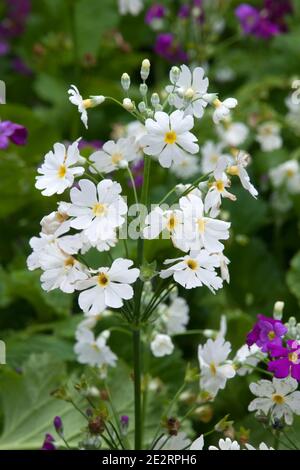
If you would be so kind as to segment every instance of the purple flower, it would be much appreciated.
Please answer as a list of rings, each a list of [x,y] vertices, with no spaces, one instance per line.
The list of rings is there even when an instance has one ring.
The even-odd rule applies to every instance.
[[[53,421],[53,424],[56,431],[59,435],[63,434],[63,425],[62,420],[60,416],[56,416]]]
[[[10,45],[9,44],[6,40],[2,39],[1,41],[0,39],[0,56],[4,56],[7,55],[10,49]]]
[[[163,57],[169,61],[173,63],[180,62],[184,62],[188,60],[188,57],[186,53],[179,44],[175,41],[173,34],[169,33],[162,33],[157,36],[155,45],[154,49],[157,54]]]
[[[269,362],[268,366],[268,370],[274,373],[276,378],[284,378],[290,375],[299,382],[300,380],[300,342],[292,340],[287,340],[287,347],[277,346],[275,345],[270,347],[270,352],[271,356],[278,359]]]
[[[33,72],[32,71],[23,60],[20,57],[16,57],[12,59],[12,67],[15,71],[16,72],[21,75],[28,76],[32,75]]]
[[[148,10],[145,17],[145,22],[148,24],[150,24],[157,19],[161,19],[165,16],[166,10],[166,9],[163,5],[159,4],[153,4]]]
[[[241,26],[243,30],[246,34],[255,34],[258,25],[260,20],[260,12],[255,8],[250,5],[246,4],[242,4],[236,8],[235,13],[240,22]]]
[[[286,15],[293,13],[293,6],[291,1],[287,0],[264,0],[264,9],[267,10],[269,19],[276,22],[276,21],[280,20]]]
[[[0,149],[6,149],[8,146],[10,141],[17,145],[25,145],[27,141],[27,137],[28,133],[25,127],[10,121],[2,121],[0,124]]]
[[[287,328],[283,325],[281,321],[270,318],[263,315],[257,315],[258,320],[251,331],[247,335],[247,343],[249,347],[254,344],[260,347],[263,352],[267,352],[273,346],[281,346],[282,342],[281,337],[287,333]]]
[[[190,15],[190,6],[187,4],[183,4],[180,8],[178,14],[179,17],[183,19],[185,19],[189,17]]]
[[[93,140],[89,141],[82,139],[79,141],[78,148],[80,150],[87,148],[91,148],[97,150],[101,149],[103,145],[103,141],[99,140]]]
[[[52,435],[50,434],[46,434],[45,437],[41,450],[56,450],[55,444],[54,443],[55,441]]]
[[[122,415],[120,419],[120,426],[122,435],[126,435],[128,430],[129,422],[129,417],[126,415]]]

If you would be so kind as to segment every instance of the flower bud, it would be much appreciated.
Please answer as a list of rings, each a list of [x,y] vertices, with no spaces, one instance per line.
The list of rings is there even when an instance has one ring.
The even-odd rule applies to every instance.
[[[56,431],[59,435],[62,435],[63,433],[63,424],[60,416],[56,416],[53,421],[53,424]]]
[[[144,83],[143,82],[140,86],[140,92],[143,97],[146,96],[146,95],[148,91],[148,86]]]
[[[122,436],[125,436],[127,434],[129,425],[129,417],[126,415],[122,415],[120,419],[120,428]]]
[[[274,305],[273,314],[274,319],[279,320],[281,320],[283,315],[284,303],[285,302],[280,301],[276,301]]]
[[[90,96],[91,100],[91,107],[95,107],[103,103],[105,100],[106,99],[105,96],[101,95],[96,95],[98,96]]]
[[[170,74],[170,78],[172,83],[176,83],[178,80],[180,75],[180,71],[179,67],[175,66],[174,65],[171,69]]]
[[[130,77],[127,73],[123,73],[121,77],[121,84],[122,88],[126,91],[128,91],[130,87]]]
[[[132,111],[134,108],[135,107],[134,104],[130,98],[124,98],[123,101],[123,105],[124,109],[126,109],[128,111]]]
[[[148,76],[149,76],[150,68],[150,61],[148,59],[144,59],[142,63],[141,70],[141,77],[143,81],[147,80]]]
[[[160,103],[160,99],[158,94],[157,93],[153,93],[151,97],[151,103],[154,108],[156,108]]]
[[[145,114],[146,108],[146,103],[145,105],[144,101],[143,101],[139,103],[138,106],[139,111],[143,114],[144,112]]]

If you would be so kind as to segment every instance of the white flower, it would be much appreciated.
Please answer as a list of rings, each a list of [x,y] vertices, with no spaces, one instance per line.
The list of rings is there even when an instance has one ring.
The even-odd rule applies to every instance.
[[[51,196],[56,193],[57,194],[63,193],[65,189],[72,186],[74,182],[74,178],[83,174],[85,169],[81,166],[73,166],[82,162],[78,147],[78,140],[67,148],[63,144],[59,143],[54,144],[54,153],[52,150],[46,154],[44,162],[41,167],[37,171],[42,176],[37,176],[35,187],[38,189],[43,190],[42,194],[46,196]]]
[[[42,288],[47,292],[58,288],[67,293],[73,293],[78,282],[88,278],[85,267],[72,256],[64,252],[57,246],[55,244],[51,244],[39,254],[39,260],[42,270],[44,271],[41,277]]]
[[[236,201],[236,196],[229,192],[226,188],[230,187],[231,183],[229,179],[224,172],[227,166],[227,160],[221,158],[218,163],[213,173],[215,180],[214,182],[210,183],[208,192],[205,198],[204,205],[205,212],[210,213],[210,216],[214,218],[219,214],[222,201],[222,198],[227,198],[233,201]]]
[[[71,85],[70,89],[68,90],[69,98],[70,102],[76,106],[77,106],[79,112],[81,116],[81,120],[87,129],[88,125],[87,124],[88,120],[87,109],[94,107],[101,104],[105,101],[105,97],[101,95],[99,96],[92,96],[88,99],[83,99],[78,89],[75,85]]]
[[[144,238],[148,239],[152,239],[157,238],[162,231],[164,231],[169,234],[172,241],[175,247],[177,247],[183,251],[187,251],[186,249],[184,235],[184,227],[183,223],[184,215],[182,211],[178,210],[163,210],[159,207],[156,208],[148,214],[145,220],[146,225],[143,231]]]
[[[143,0],[118,0],[119,9],[119,13],[122,15],[130,14],[135,16],[139,14],[143,8]]]
[[[200,67],[196,67],[192,73],[187,65],[181,65],[181,71],[178,79],[176,82],[171,71],[170,76],[170,80],[172,84],[166,87],[166,91],[169,93],[175,94],[174,101],[174,106],[178,109],[183,109],[186,115],[193,115],[198,118],[203,117],[204,109],[208,103],[202,98],[207,92],[209,83],[208,78],[204,78],[204,69]]]
[[[278,149],[282,147],[282,138],[280,135],[280,126],[275,122],[266,122],[260,125],[257,129],[258,133],[256,137],[256,141],[259,142],[263,151],[267,152]]]
[[[171,300],[170,305],[166,306],[165,307],[162,312],[162,319],[166,326],[168,336],[171,335],[184,332],[186,330],[186,326],[189,320],[189,308],[187,303],[185,299],[181,297],[176,297]]]
[[[164,356],[172,354],[174,349],[174,346],[171,339],[169,335],[163,334],[156,334],[153,340],[151,341],[150,346],[152,352],[155,357],[164,357]]]
[[[202,158],[201,164],[202,172],[205,174],[209,173],[215,170],[220,158],[223,156],[223,144],[221,143],[215,144],[215,143],[211,141],[207,141],[201,148]]]
[[[66,211],[70,204],[64,202],[60,202],[57,211],[53,211],[48,215],[43,217],[40,223],[43,233],[48,235],[53,234],[61,227],[66,227],[68,230],[70,225],[69,219],[68,221],[69,217],[66,212]]]
[[[190,444],[191,443],[190,439],[187,438],[186,433],[182,432],[180,432],[175,436],[171,436],[165,435],[160,438],[157,442],[154,447],[154,450],[183,450],[187,448]]]
[[[184,197],[180,198],[179,203],[180,207],[184,214],[184,226],[185,244],[191,250],[199,250],[204,247],[209,253],[215,253],[222,252],[225,246],[218,240],[227,240],[229,237],[229,233],[230,223],[228,222],[207,217],[204,214],[204,205],[200,197],[194,194],[190,194],[189,197]]]
[[[74,350],[77,355],[78,362],[82,364],[87,364],[91,366],[95,366],[99,367],[106,366],[115,366],[117,358],[116,356],[106,344],[108,339],[110,335],[109,331],[103,331],[96,339],[93,332],[86,328],[81,328],[77,333],[76,337],[77,341],[74,347]]]
[[[170,268],[160,271],[160,277],[164,279],[173,276],[175,281],[187,289],[195,288],[204,285],[208,287],[213,292],[222,287],[222,281],[214,269],[219,266],[219,258],[215,255],[210,255],[206,250],[202,250],[199,252],[190,254],[180,258],[167,260],[163,264],[170,264],[175,263]]]
[[[270,178],[274,187],[278,188],[285,185],[289,193],[295,194],[300,192],[300,168],[299,164],[297,160],[289,160],[278,166],[270,170]]]
[[[195,143],[197,139],[190,131],[194,125],[194,120],[192,116],[185,116],[183,111],[175,110],[170,116],[166,113],[161,111],[155,112],[154,119],[147,119],[145,125],[147,133],[141,140],[141,145],[144,145],[144,154],[158,157],[160,163],[164,168],[169,168],[173,162],[181,162],[185,157],[186,153],[194,154],[198,152],[199,146]]]
[[[261,380],[256,383],[251,383],[249,387],[252,393],[257,396],[249,405],[248,410],[251,411],[260,411],[267,415],[270,413],[271,419],[280,419],[283,417],[287,425],[292,425],[293,421],[293,414],[300,415],[300,391],[296,391],[298,387],[298,382],[294,379],[290,377],[282,379],[273,378],[272,382],[267,380]]]
[[[219,256],[220,262],[220,266],[221,278],[229,284],[230,280],[230,275],[228,267],[228,264],[230,264],[230,260],[222,253],[218,253],[217,256]]]
[[[204,438],[202,434],[201,436],[194,441],[192,443],[189,449],[190,450],[203,450],[204,444]]]
[[[118,240],[117,234],[115,229],[112,228],[110,229],[107,228],[104,232],[99,233],[99,236],[94,244],[91,244],[91,243],[84,233],[85,232],[81,233],[82,245],[81,249],[81,253],[84,254],[88,252],[91,248],[93,246],[100,252],[104,251],[108,251],[117,244]]]
[[[135,268],[129,269],[134,263],[130,260],[119,258],[114,261],[110,268],[106,267],[99,268],[95,274],[78,285],[78,289],[85,291],[80,293],[78,301],[80,308],[88,315],[96,315],[100,313],[108,307],[115,308],[119,308],[123,306],[123,299],[128,300],[132,298],[134,293],[133,288],[129,285],[135,282],[139,275],[139,269]]]
[[[271,447],[269,447],[263,442],[262,441],[259,445],[259,448],[257,449],[253,446],[247,443],[245,443],[245,446],[247,450],[264,450],[262,451],[271,450],[275,450]]]
[[[89,180],[84,179],[79,181],[79,188],[72,188],[70,194],[71,201],[72,203],[67,211],[70,216],[74,217],[70,224],[74,228],[78,230],[82,230],[92,246],[96,246],[99,239],[102,241],[112,238],[112,231],[123,224],[124,220],[124,216],[127,212],[127,205],[124,200],[120,195],[121,191],[121,186],[117,183],[107,179],[101,181],[97,186]]]
[[[238,147],[245,142],[247,138],[249,133],[249,129],[244,123],[238,122],[230,122],[224,121],[223,125],[217,126],[217,130],[218,134],[222,140],[225,144],[231,147]]]
[[[200,378],[200,388],[215,396],[219,390],[225,388],[227,380],[234,377],[236,372],[232,362],[227,359],[232,347],[229,342],[226,342],[222,336],[218,336],[215,340],[209,339],[204,346],[200,345],[198,349],[198,357],[200,364],[201,373]]]
[[[252,372],[255,367],[259,362],[265,358],[266,356],[256,344],[252,344],[250,348],[248,345],[243,345],[236,353],[234,360],[235,363],[238,363],[237,372],[238,375],[243,376],[247,374]]]
[[[232,163],[228,161],[229,165],[227,168],[227,173],[234,176],[234,175],[238,176],[242,185],[252,196],[256,198],[258,194],[257,190],[252,184],[249,176],[247,172],[246,167],[249,165],[250,157],[246,152],[242,151],[235,151],[235,159]]]
[[[104,144],[101,150],[95,152],[90,156],[90,160],[95,166],[96,170],[92,167],[90,167],[90,171],[95,173],[97,171],[101,173],[109,173],[119,168],[124,168],[128,166],[128,162],[130,162],[138,158],[138,150],[135,142],[135,138],[121,138],[115,143],[112,139]]]
[[[228,117],[230,114],[231,109],[233,109],[237,106],[238,102],[235,98],[228,98],[223,101],[223,102],[216,98],[213,102],[214,107],[215,105],[215,110],[213,114],[213,120],[215,124],[217,124],[221,121]]]
[[[213,446],[209,446],[209,449],[207,450],[240,450],[240,446],[237,441],[233,441],[229,438],[228,437],[224,440],[225,439],[220,439],[219,442],[219,447]]]
[[[194,175],[199,173],[199,162],[198,157],[194,155],[186,154],[183,158],[183,160],[178,162],[173,162],[172,166],[170,168],[171,172],[175,174],[178,178],[182,178],[184,179],[189,178]]]

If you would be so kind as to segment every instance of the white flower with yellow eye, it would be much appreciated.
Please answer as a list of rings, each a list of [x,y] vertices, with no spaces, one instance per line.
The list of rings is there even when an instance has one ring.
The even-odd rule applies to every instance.
[[[158,158],[160,164],[165,168],[169,168],[173,162],[178,163],[184,160],[186,153],[193,154],[197,153],[199,149],[195,135],[190,132],[194,125],[194,120],[192,116],[185,116],[183,111],[176,110],[169,115],[161,111],[156,112],[153,119],[147,119],[145,123],[147,134],[142,138],[140,142],[144,147],[144,153]]]
[[[136,146],[135,138],[131,137],[132,138],[121,138],[115,142],[111,140],[107,142],[103,145],[102,149],[91,154],[90,161],[94,164],[90,168],[91,173],[95,173],[97,170],[101,173],[109,173],[119,168],[126,168],[129,162],[139,158],[137,144]]]
[[[37,176],[35,187],[41,190],[44,196],[51,196],[55,194],[62,194],[65,190],[73,185],[75,177],[80,176],[84,173],[84,168],[81,166],[74,166],[77,164],[82,163],[82,158],[80,155],[78,148],[78,140],[67,148],[63,144],[59,143],[54,144],[54,151],[51,151],[46,154],[44,162],[41,167],[37,171],[42,176]]]
[[[83,312],[88,315],[97,315],[103,311],[108,307],[115,308],[119,308],[123,306],[123,300],[128,300],[132,298],[134,293],[130,284],[134,283],[137,279],[140,271],[136,268],[129,269],[133,264],[132,260],[117,258],[110,267],[101,267],[86,280],[77,285],[78,289],[82,291],[79,296],[78,303]]]
[[[273,151],[282,147],[282,138],[280,134],[280,126],[275,122],[266,122],[258,126],[257,132],[256,141],[260,143],[261,149],[265,152]]]
[[[252,196],[256,198],[258,194],[258,192],[251,182],[246,168],[249,164],[250,160],[250,155],[243,151],[233,150],[234,157],[228,160],[227,173],[232,176],[238,176],[242,185]]]
[[[209,185],[209,189],[206,195],[204,203],[205,212],[209,213],[211,217],[215,217],[219,214],[222,201],[222,198],[227,198],[232,201],[236,201],[236,196],[229,192],[226,188],[230,187],[231,183],[225,172],[227,165],[227,161],[224,159],[220,159],[214,171],[213,175],[215,180]]]
[[[177,177],[181,179],[191,178],[194,174],[195,175],[199,174],[199,159],[198,157],[194,155],[186,154],[181,162],[174,162],[170,168],[170,171]]]
[[[145,239],[154,239],[158,237],[160,233],[164,231],[171,239],[175,247],[179,248],[183,251],[187,251],[188,248],[185,243],[184,232],[184,215],[182,211],[178,210],[163,210],[159,207],[156,207],[153,211],[148,214],[145,220],[145,227],[143,231],[143,235]]]
[[[92,246],[96,246],[99,240],[111,239],[112,231],[124,223],[124,216],[127,212],[127,205],[124,200],[120,195],[121,191],[121,185],[108,179],[103,180],[96,186],[92,181],[85,179],[81,179],[78,184],[79,188],[72,188],[70,192],[71,204],[67,211],[68,215],[74,218],[70,222],[71,227],[83,231],[84,236],[88,239]]]
[[[214,105],[215,109],[214,113],[213,114],[213,120],[215,124],[217,124],[221,121],[229,117],[230,115],[231,109],[233,109],[237,106],[238,102],[235,98],[228,98],[223,101],[223,102],[218,99],[215,99],[212,104]]]
[[[185,288],[188,289],[204,286],[208,287],[213,293],[222,287],[222,280],[216,273],[215,268],[220,266],[219,258],[215,255],[210,255],[206,250],[202,250],[199,252],[190,254],[180,258],[166,260],[163,264],[173,264],[170,267],[160,272],[160,277],[164,279],[173,276],[174,280]]]
[[[275,188],[278,188],[282,186],[285,186],[288,192],[292,194],[296,194],[300,192],[300,168],[298,160],[288,160],[282,164],[270,170],[269,175],[270,173],[270,178],[272,183]]]
[[[110,334],[107,330],[100,333],[100,335],[96,338],[91,330],[87,328],[81,328],[77,330],[76,337],[77,341],[74,347],[78,362],[82,364],[87,364],[93,367],[111,366],[115,366],[116,361],[117,357],[111,350],[107,344]]]
[[[231,439],[227,437],[224,441],[224,439],[220,439],[218,445],[220,446],[218,447],[212,445],[207,449],[211,451],[214,450],[241,450],[240,447],[240,446],[236,440],[232,441]]]
[[[222,125],[217,126],[217,132],[220,137],[224,143],[228,146],[233,147],[237,147],[244,143],[247,138],[249,133],[249,129],[244,123],[240,122],[228,122],[225,120]]]
[[[201,148],[202,159],[201,162],[201,168],[203,173],[206,174],[214,171],[221,157],[225,156],[223,153],[223,147],[224,147],[223,143],[215,143],[211,141],[206,141],[204,145]]]
[[[87,99],[83,99],[78,89],[75,85],[71,85],[70,89],[68,90],[69,98],[70,102],[76,106],[77,106],[79,112],[81,116],[81,120],[86,128],[88,127],[88,120],[87,109],[92,108],[103,103],[105,101],[105,97],[101,95],[97,96],[91,96]]]

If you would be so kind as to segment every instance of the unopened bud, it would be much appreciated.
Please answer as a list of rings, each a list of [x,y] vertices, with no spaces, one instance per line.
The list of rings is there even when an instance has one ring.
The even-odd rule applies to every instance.
[[[273,315],[274,319],[279,320],[281,320],[282,319],[284,306],[285,305],[283,301],[278,301],[274,303]]]
[[[170,78],[172,83],[175,84],[178,80],[180,75],[180,71],[179,67],[175,66],[173,66],[170,71]]]
[[[144,101],[143,101],[138,104],[138,108],[141,113],[145,113],[146,109],[146,105]]]
[[[143,81],[147,80],[148,77],[150,72],[150,61],[148,59],[144,59],[142,63],[141,70],[141,77]]]
[[[121,77],[121,84],[122,88],[126,91],[128,91],[130,87],[130,77],[127,73],[123,73]]]
[[[148,91],[148,86],[144,83],[143,82],[140,86],[140,92],[143,97],[146,96],[146,95]]]
[[[59,435],[62,435],[63,433],[63,424],[60,416],[56,416],[53,421],[53,424],[56,431]]]
[[[157,105],[159,105],[160,101],[159,95],[157,93],[153,93],[151,97],[151,103],[154,108],[156,108]]]
[[[134,104],[130,98],[124,98],[123,101],[123,107],[128,111],[132,111],[134,108],[135,107]]]

